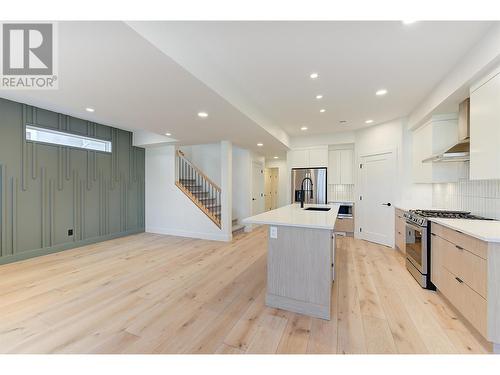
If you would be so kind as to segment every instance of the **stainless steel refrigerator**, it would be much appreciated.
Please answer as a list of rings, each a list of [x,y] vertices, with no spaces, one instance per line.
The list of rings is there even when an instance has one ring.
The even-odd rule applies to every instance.
[[[301,187],[303,180],[304,182],[304,203],[315,204],[327,204],[327,168],[294,168],[291,172],[291,197],[292,203],[300,202],[301,198]],[[304,180],[307,176],[312,180],[312,188],[311,183],[308,179]]]

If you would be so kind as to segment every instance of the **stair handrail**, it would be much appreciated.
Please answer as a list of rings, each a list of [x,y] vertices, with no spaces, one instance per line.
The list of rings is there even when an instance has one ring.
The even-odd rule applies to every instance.
[[[217,190],[221,193],[221,188],[214,182],[201,170],[188,159],[186,158],[184,154],[181,150],[177,150],[177,155],[181,158],[186,162],[209,183]],[[179,181],[179,175],[177,175],[177,181]]]

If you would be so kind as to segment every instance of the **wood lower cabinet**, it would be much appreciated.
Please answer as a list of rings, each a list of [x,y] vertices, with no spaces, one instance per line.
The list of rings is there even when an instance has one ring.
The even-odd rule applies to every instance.
[[[405,234],[406,228],[405,219],[403,215],[404,211],[400,209],[396,208],[395,211],[395,244],[396,248],[404,253],[405,253],[406,245],[406,241]]]
[[[454,230],[432,222],[431,227],[431,279],[438,290],[468,321],[482,335],[488,340],[498,344],[500,340],[500,244],[488,243]]]
[[[350,233],[354,232],[354,219],[352,218],[345,218],[339,217],[336,219],[335,226],[335,231],[338,232],[346,232]]]

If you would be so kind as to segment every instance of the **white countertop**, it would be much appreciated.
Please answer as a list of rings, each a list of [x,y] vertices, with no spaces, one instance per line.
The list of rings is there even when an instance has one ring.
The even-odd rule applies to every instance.
[[[486,242],[491,242],[500,243],[500,221],[481,220],[459,219],[453,219],[431,218],[431,221],[479,239]]]
[[[290,226],[307,228],[326,229],[333,230],[338,213],[339,205],[335,204],[322,205],[316,204],[305,204],[303,208],[314,207],[329,207],[332,209],[328,211],[310,211],[300,208],[300,203],[288,205],[274,210],[268,211],[242,220],[243,224],[259,224],[283,226]]]

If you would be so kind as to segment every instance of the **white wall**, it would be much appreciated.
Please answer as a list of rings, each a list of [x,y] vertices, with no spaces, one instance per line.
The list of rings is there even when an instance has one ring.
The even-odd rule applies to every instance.
[[[251,172],[251,155],[248,150],[233,146],[233,171],[232,178],[233,192],[232,215],[232,219],[238,219],[238,222],[247,217],[251,216],[251,183],[252,179]]]
[[[146,148],[145,173],[145,198],[146,232],[216,240],[230,241],[232,237],[230,231],[223,227],[224,230],[219,229],[214,223],[175,186],[175,146],[171,145]],[[231,189],[231,186],[221,185],[222,190]],[[227,176],[225,171],[225,179],[231,181],[231,177]],[[223,206],[223,210],[228,209]]]
[[[289,175],[287,169],[287,160],[272,160],[268,160],[265,164],[265,168],[278,168],[279,172],[278,179],[279,179],[278,184],[278,207],[281,207],[290,204],[290,203],[287,199],[290,182],[288,178]]]
[[[187,159],[191,161],[195,166],[199,168],[214,182],[221,187],[221,147],[219,143],[214,143],[212,144],[207,144],[184,146],[179,147],[184,153]]]

